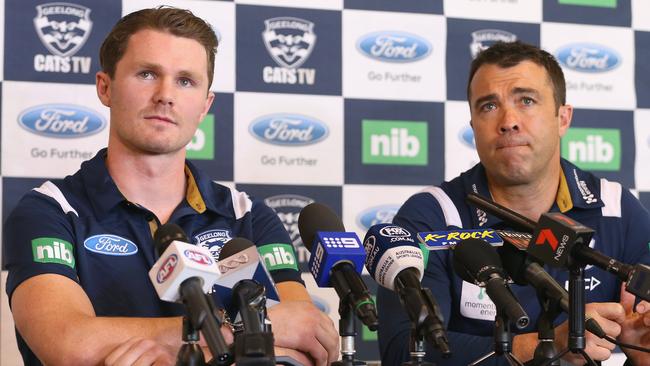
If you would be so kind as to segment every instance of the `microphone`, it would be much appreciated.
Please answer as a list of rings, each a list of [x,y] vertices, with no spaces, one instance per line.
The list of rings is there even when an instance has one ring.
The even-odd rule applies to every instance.
[[[372,226],[365,236],[363,245],[367,254],[365,264],[367,269],[371,275],[380,285],[398,293],[402,304],[416,330],[417,334],[424,337],[442,353],[443,357],[451,357],[451,352],[446,334],[441,311],[430,290],[422,288],[420,283],[424,273],[423,253],[409,231],[396,225],[388,224],[378,224]]]
[[[631,265],[620,262],[587,246],[595,231],[560,213],[555,212],[542,214],[538,224],[498,204],[478,195],[469,193],[466,200],[481,209],[498,217],[521,230],[533,233],[532,238],[527,247],[527,252],[544,263],[553,266],[566,268],[575,262],[593,265],[615,275],[620,280],[625,283],[627,291],[644,300],[650,301],[650,267],[642,264]]]
[[[239,309],[233,299],[233,290],[236,285],[243,280],[250,279],[254,280],[265,288],[266,294],[266,306],[270,307],[279,303],[279,296],[275,287],[275,283],[265,266],[254,243],[247,239],[243,238],[233,238],[224,245],[220,251],[218,265],[221,275],[214,287],[216,292],[220,295],[224,307],[231,319],[235,319]]]
[[[500,259],[497,253],[487,242],[477,239],[467,239],[458,243],[454,249],[453,260],[453,264],[455,271],[463,280],[485,288],[488,295],[498,309],[498,313],[503,314],[514,323],[517,328],[522,329],[526,327],[529,322],[529,318],[510,290],[507,285],[506,276]]]
[[[509,245],[505,245],[497,249],[505,269],[516,284],[521,285],[530,285],[550,299],[556,300],[560,308],[567,313],[569,312],[569,294],[540,264],[530,259],[525,250],[527,245],[531,238],[531,234],[508,231],[497,230],[497,232],[504,240]],[[595,319],[591,318],[586,318],[586,329],[602,339],[606,334]]]
[[[319,287],[334,287],[340,299],[349,303],[357,316],[370,330],[377,330],[378,321],[375,304],[365,284],[360,276],[366,254],[356,234],[351,232],[346,232],[343,223],[331,209],[324,205],[317,203],[311,203],[303,208],[300,213],[298,225],[300,235],[304,245],[310,252],[309,268],[316,282]]]
[[[219,270],[208,249],[189,244],[189,240],[181,228],[177,224],[168,223],[161,226],[154,235],[154,245],[159,258],[149,272],[149,276],[159,297],[163,300],[173,302],[182,302],[185,306],[188,318],[193,328],[201,330],[218,365],[228,365],[232,363],[232,356],[219,329],[220,325],[216,317],[205,293],[210,291],[214,283],[220,276]]]

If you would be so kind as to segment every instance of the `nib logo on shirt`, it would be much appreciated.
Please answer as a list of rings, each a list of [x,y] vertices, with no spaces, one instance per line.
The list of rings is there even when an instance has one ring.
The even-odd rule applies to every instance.
[[[73,255],[73,247],[71,243],[57,238],[41,237],[32,240],[32,245],[33,261],[41,263],[49,263],[62,264],[74,269],[75,263],[75,259]]]

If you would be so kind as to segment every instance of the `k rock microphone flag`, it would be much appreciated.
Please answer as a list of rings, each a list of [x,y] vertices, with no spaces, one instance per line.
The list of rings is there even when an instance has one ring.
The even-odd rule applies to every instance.
[[[454,246],[463,240],[472,239],[483,240],[493,246],[499,246],[503,245],[503,241],[499,235],[492,229],[461,229],[455,230],[429,232],[421,232],[417,234],[418,240],[429,250],[446,250]]]

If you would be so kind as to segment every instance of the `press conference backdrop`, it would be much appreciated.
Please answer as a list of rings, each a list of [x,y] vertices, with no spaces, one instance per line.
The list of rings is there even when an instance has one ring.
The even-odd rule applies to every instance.
[[[650,2],[643,0],[247,0],[228,1],[190,0],[70,0],[64,3],[41,0],[0,0],[0,62],[2,214],[3,220],[25,192],[49,178],[61,178],[76,171],[82,161],[91,157],[107,143],[109,112],[95,96],[94,75],[99,70],[98,49],[105,35],[121,16],[141,8],[164,4],[190,9],[213,25],[220,38],[213,85],[216,101],[187,149],[189,158],[218,181],[265,200],[283,221],[298,251],[302,270],[308,258],[297,231],[298,214],[302,207],[314,201],[325,203],[341,214],[347,228],[363,236],[370,225],[390,221],[403,200],[423,187],[449,179],[478,162],[465,93],[468,65],[478,52],[495,42],[519,40],[542,46],[557,57],[566,74],[568,102],[576,107],[572,127],[562,141],[562,155],[581,167],[631,188],[648,207],[650,203],[650,62]],[[11,320],[3,287],[1,349],[3,366],[18,363]],[[356,345],[361,359],[377,359],[376,335],[362,328]],[[316,302],[336,319],[337,301],[334,291],[312,289]],[[598,291],[598,279],[591,277],[587,291]]]

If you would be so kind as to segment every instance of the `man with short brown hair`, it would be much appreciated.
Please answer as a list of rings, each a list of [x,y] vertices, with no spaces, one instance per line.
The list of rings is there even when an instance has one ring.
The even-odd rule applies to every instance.
[[[96,76],[97,95],[110,110],[109,146],[83,165],[78,172],[64,179],[45,183],[27,194],[8,218],[4,231],[7,268],[9,272],[7,287],[21,351],[26,364],[78,365],[83,364],[131,365],[172,364],[181,342],[181,305],[159,301],[146,273],[155,261],[152,235],[160,225],[170,222],[178,224],[199,245],[208,247],[216,254],[227,238],[245,237],[262,246],[290,246],[291,241],[275,213],[261,202],[245,194],[213,182],[187,161],[185,149],[215,98],[210,91],[217,39],[209,25],[189,11],[165,7],[138,11],[124,17],[107,37],[101,49],[102,70]],[[326,365],[338,358],[338,336],[330,319],[312,304],[296,268],[268,268],[276,282],[281,303],[268,310],[272,320],[277,354],[289,355],[306,364]],[[217,233],[225,240],[201,240]],[[232,335],[224,328],[224,336],[232,342]]]

